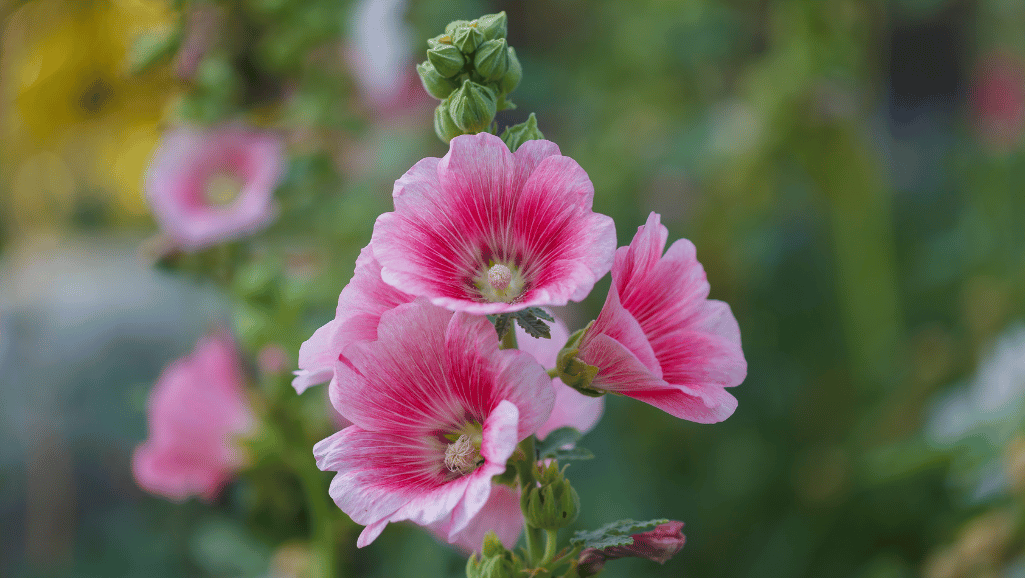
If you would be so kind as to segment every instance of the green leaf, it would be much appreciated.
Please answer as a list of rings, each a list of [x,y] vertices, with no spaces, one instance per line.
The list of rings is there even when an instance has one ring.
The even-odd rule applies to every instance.
[[[607,524],[596,530],[590,531],[577,531],[571,539],[571,545],[592,548],[601,549],[613,546],[633,545],[632,534],[669,522],[667,519],[657,519],[641,522],[630,519],[625,519]]]
[[[549,322],[554,322],[555,320],[553,316],[543,309],[538,307],[526,308],[525,312],[534,315],[534,316]]]
[[[528,309],[511,314],[515,317],[517,323],[525,330],[527,334],[535,338],[542,338],[551,339],[551,334],[548,325],[542,320],[532,313],[530,309]]]
[[[539,459],[545,459],[552,456],[555,451],[562,447],[570,444],[574,444],[581,438],[583,434],[575,428],[569,427],[563,427],[552,431],[548,435],[538,448],[538,453]]]
[[[548,453],[550,457],[560,462],[573,461],[581,461],[594,459],[595,455],[588,449],[581,447],[574,447],[567,449],[555,449]]]

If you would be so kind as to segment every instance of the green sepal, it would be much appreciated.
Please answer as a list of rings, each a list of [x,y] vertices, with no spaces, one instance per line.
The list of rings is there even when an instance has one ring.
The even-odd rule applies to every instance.
[[[474,57],[474,67],[478,75],[485,81],[498,81],[505,75],[508,69],[508,47],[505,38],[484,41],[478,48]]]
[[[449,98],[449,111],[455,124],[462,132],[473,134],[486,130],[493,120],[496,113],[497,102],[493,93],[485,87],[477,83],[468,80],[463,83],[461,88],[453,93]]]
[[[458,87],[457,83],[450,79],[443,77],[428,60],[416,66],[419,75],[426,91],[435,98],[442,100],[449,96]]]
[[[559,378],[567,385],[585,395],[592,397],[599,397],[606,392],[590,387],[599,372],[599,368],[577,359],[580,341],[587,331],[594,325],[594,320],[584,328],[572,334],[563,348],[557,356],[556,369]]]
[[[456,75],[462,71],[466,61],[459,49],[452,45],[446,44],[438,44],[427,51],[428,60],[439,74],[446,79]]]
[[[446,24],[445,33],[447,35],[453,35],[457,29],[470,26],[472,22],[465,20],[458,20],[450,22],[447,26]]]
[[[517,87],[522,79],[523,73],[522,66],[517,58],[513,47],[508,47],[508,67],[505,73],[499,82],[500,89],[502,94],[509,94]]]
[[[538,128],[537,123],[536,115],[532,112],[525,122],[506,128],[501,135],[502,140],[506,143],[510,150],[514,152],[524,143],[530,140],[537,140],[544,139],[544,136]]]

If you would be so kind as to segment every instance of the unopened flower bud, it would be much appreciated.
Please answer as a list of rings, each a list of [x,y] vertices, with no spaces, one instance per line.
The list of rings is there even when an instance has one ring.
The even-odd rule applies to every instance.
[[[450,102],[449,111],[456,126],[465,133],[478,133],[486,129],[491,123],[496,113],[496,99],[490,90],[479,84],[466,80],[458,91],[454,92],[449,98]]]
[[[439,99],[444,99],[449,95],[457,88],[457,84],[451,80],[440,75],[435,68],[428,60],[416,66],[424,88],[432,97]]]
[[[523,565],[519,558],[504,548],[494,531],[489,530],[484,538],[481,557],[478,561],[476,553],[472,554],[467,563],[466,572],[467,578],[518,578],[522,575]]]
[[[523,73],[521,64],[516,56],[515,51],[512,47],[508,47],[508,66],[506,71],[499,82],[500,91],[504,94],[509,94],[518,86],[522,78]]]
[[[496,14],[484,15],[477,19],[477,27],[481,32],[485,41],[506,38],[507,34],[507,14],[503,11]]]
[[[455,30],[452,35],[454,45],[464,54],[469,55],[473,53],[484,40],[482,32],[474,25],[468,25],[470,26],[460,27]]]
[[[535,114],[531,113],[527,120],[523,123],[506,128],[501,137],[513,153],[526,141],[533,140],[544,139],[543,135],[537,126],[537,122]]]
[[[465,64],[465,58],[458,48],[450,44],[438,44],[427,51],[428,60],[442,77],[447,78],[454,76],[462,70]]]
[[[450,34],[444,33],[432,38],[427,40],[428,48],[434,48],[440,45],[451,45],[452,42]]]
[[[495,81],[501,79],[505,74],[508,68],[508,48],[505,38],[500,39],[484,41],[478,48],[474,58],[474,66],[478,74],[486,81]]]
[[[607,560],[629,557],[645,558],[663,564],[670,559],[683,548],[686,539],[682,532],[683,522],[671,521],[649,531],[632,535],[633,543],[629,545],[611,546],[603,549],[589,548],[583,550],[578,560],[577,571],[581,578],[592,576],[600,571]]]
[[[446,99],[435,109],[434,120],[434,126],[436,134],[443,142],[447,143],[457,136],[464,134],[454,123],[449,111],[450,99]]]
[[[528,524],[536,528],[548,530],[556,530],[567,526],[576,520],[580,507],[578,494],[559,469],[557,463],[553,461],[546,466],[542,466],[537,487],[527,489],[521,495],[521,508]]]

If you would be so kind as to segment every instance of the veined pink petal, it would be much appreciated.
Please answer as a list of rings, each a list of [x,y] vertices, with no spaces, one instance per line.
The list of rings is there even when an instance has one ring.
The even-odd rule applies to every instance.
[[[212,500],[243,463],[242,451],[237,440],[252,427],[253,417],[244,395],[242,373],[237,353],[229,337],[221,332],[201,338],[193,353],[170,364],[161,375],[151,393],[148,406],[149,438],[135,450],[132,469],[139,485],[148,491],[178,501],[195,495]]]
[[[267,225],[276,215],[273,193],[283,173],[284,163],[281,141],[274,136],[237,126],[227,126],[213,129],[180,128],[167,134],[154,156],[146,177],[146,193],[155,219],[167,235],[183,249],[193,250],[251,233]],[[207,190],[219,177],[238,180],[240,189],[234,198],[221,205],[208,197]]]
[[[405,292],[429,298],[432,303],[449,309],[479,314],[509,312],[533,306],[558,305],[583,298],[610,267],[616,243],[612,219],[592,212],[593,186],[576,161],[560,155],[557,146],[546,141],[530,141],[514,155],[498,137],[483,133],[456,137],[451,141],[449,153],[442,159],[423,159],[397,181],[393,192],[395,211],[378,217],[371,243],[385,282]],[[494,294],[484,290],[488,271],[496,263],[510,268],[516,281],[512,293]]]
[[[485,534],[489,531],[494,531],[504,546],[510,550],[514,548],[523,529],[524,520],[520,506],[520,494],[518,490],[505,485],[493,483],[487,501],[461,532],[450,533],[448,521],[430,526],[429,530],[437,537],[456,546],[465,552],[480,551]]]
[[[342,352],[349,344],[359,341],[376,339],[378,324],[383,313],[399,305],[412,301],[413,297],[385,283],[381,278],[381,267],[374,258],[371,248],[366,246],[357,259],[353,277],[340,294],[335,318],[317,330],[300,348],[298,363],[299,368],[292,384],[299,394],[309,387],[332,379],[335,366]]]
[[[737,400],[723,389],[740,384],[746,375],[746,362],[741,348],[739,327],[727,304],[707,299],[709,287],[703,268],[696,259],[694,247],[688,240],[678,240],[662,255],[669,234],[656,213],[652,213],[628,246],[617,250],[612,270],[613,283],[604,307],[595,323],[582,338],[579,359],[600,368],[592,387],[636,398],[678,417],[701,423],[714,423],[728,418],[737,407]]]
[[[493,476],[502,473],[518,442],[528,436],[547,419],[555,399],[548,376],[528,353],[499,349],[497,334],[485,318],[450,312],[420,299],[394,308],[381,315],[376,340],[351,343],[342,354],[330,389],[335,407],[354,424],[315,446],[319,468],[338,472],[330,489],[335,502],[357,522],[367,526],[357,544],[363,547],[375,538],[387,522],[409,520],[421,525],[442,527],[453,540],[470,524],[489,499]],[[460,449],[476,447],[476,462]],[[458,457],[455,463],[447,461],[454,447]],[[475,443],[470,436],[476,427],[480,433]]]

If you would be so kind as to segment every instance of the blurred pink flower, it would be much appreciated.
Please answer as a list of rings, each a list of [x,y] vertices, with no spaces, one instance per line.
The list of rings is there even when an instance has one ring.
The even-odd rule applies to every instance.
[[[598,573],[604,566],[606,560],[630,557],[636,557],[643,558],[663,564],[670,559],[682,549],[685,544],[686,539],[682,532],[684,522],[670,521],[649,531],[632,535],[633,544],[624,546],[613,546],[602,549],[588,548],[581,552],[578,565],[578,571],[581,577],[591,576]]]
[[[330,387],[331,401],[342,415],[354,424],[315,445],[314,451],[319,468],[337,472],[329,491],[335,501],[355,522],[366,526],[356,543],[360,548],[372,542],[389,522],[408,520],[447,533],[447,541],[455,540],[487,503],[492,491],[491,477],[502,473],[518,442],[530,435],[547,420],[555,400],[550,380],[531,355],[515,350],[500,350],[496,333],[486,318],[451,312],[432,306],[423,299],[391,309],[381,316],[376,340],[350,344],[337,367],[337,378]]]
[[[377,328],[383,313],[399,305],[413,301],[414,297],[402,292],[383,282],[380,265],[374,258],[371,248],[367,245],[357,259],[353,277],[340,294],[335,318],[320,328],[299,348],[298,367],[292,385],[299,394],[310,387],[333,379],[335,365],[343,351],[349,344],[363,340],[376,340]]]
[[[497,136],[484,133],[454,137],[445,158],[423,158],[395,183],[393,194],[396,211],[380,215],[375,225],[371,244],[385,282],[410,294],[427,297],[436,305],[477,314],[509,312],[533,306],[555,305],[582,300],[611,265],[615,244],[614,224],[609,217],[592,212],[593,187],[584,170],[569,157],[561,156],[556,144],[542,140],[528,141],[513,154]]]
[[[630,245],[617,249],[612,270],[612,284],[605,304],[594,324],[581,338],[579,359],[600,369],[591,387],[624,395],[646,402],[677,417],[701,423],[714,423],[728,418],[737,407],[737,400],[723,388],[739,385],[746,375],[747,367],[741,347],[739,327],[728,305],[720,301],[707,299],[710,288],[701,264],[697,261],[693,244],[684,239],[676,241],[663,256],[668,234],[657,213],[651,213],[646,224],[640,227]]]
[[[179,128],[167,134],[155,153],[146,178],[147,198],[156,221],[173,242],[187,250],[194,250],[251,233],[267,225],[277,215],[272,196],[284,170],[282,146],[279,139],[268,133],[257,132],[238,126],[227,126],[213,129]]]
[[[192,353],[171,363],[162,373],[150,394],[148,409],[149,438],[136,449],[133,458],[133,470],[137,483],[147,491],[173,500],[182,501],[193,495],[212,500],[244,462],[238,439],[251,429],[254,420],[245,396],[242,372],[237,352],[231,339],[223,332],[202,337]]]
[[[1021,59],[1005,53],[995,52],[984,57],[977,66],[971,98],[977,128],[987,143],[999,149],[1010,148],[1020,141],[1025,123],[1025,65]]]
[[[583,433],[589,431],[594,427],[602,415],[604,404],[604,398],[586,396],[567,386],[556,377],[553,381],[553,387],[556,393],[556,400],[551,416],[536,432],[538,439],[543,439],[554,430],[564,427],[572,427]],[[556,317],[555,322],[550,324],[551,339],[533,338],[517,325],[515,329],[519,348],[531,354],[547,370],[555,367],[558,353],[569,338],[569,333],[563,321]]]

